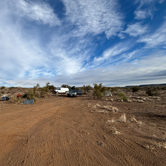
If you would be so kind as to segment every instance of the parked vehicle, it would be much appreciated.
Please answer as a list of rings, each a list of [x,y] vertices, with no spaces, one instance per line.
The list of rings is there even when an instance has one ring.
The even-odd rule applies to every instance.
[[[1,96],[1,101],[7,101],[11,99],[7,96]]]
[[[74,87],[72,87],[67,94],[68,97],[73,97],[71,96],[76,97],[78,96],[76,95],[82,95],[82,90],[78,90]]]
[[[66,93],[66,95],[69,91],[69,89],[67,88],[58,87],[60,88],[55,88],[57,89],[53,91],[57,94],[60,93]]]

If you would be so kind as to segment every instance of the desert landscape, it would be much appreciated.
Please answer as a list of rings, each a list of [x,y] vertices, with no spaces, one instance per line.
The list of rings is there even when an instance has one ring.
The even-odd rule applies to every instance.
[[[45,98],[40,98],[32,105],[26,105],[13,103],[12,99],[8,101],[0,101],[0,165],[5,166],[86,166],[166,166],[166,160],[166,90],[160,90],[157,96],[149,96],[142,91],[134,93],[126,91],[125,93],[131,98],[126,101],[121,100],[114,91],[112,96],[107,97],[105,96],[101,99],[94,99],[89,95],[85,94],[76,98],[74,97],[67,97],[65,94],[59,95],[49,92]],[[24,92],[28,89],[15,88],[16,89],[7,90],[9,94],[11,90],[13,94]]]

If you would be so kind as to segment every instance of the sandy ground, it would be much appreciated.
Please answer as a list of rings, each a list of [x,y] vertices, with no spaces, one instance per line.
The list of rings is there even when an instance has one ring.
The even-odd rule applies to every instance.
[[[90,100],[86,97],[68,98],[65,96],[58,96],[52,95],[52,98],[42,99],[38,100],[34,105],[15,105],[9,102],[0,102],[0,165],[3,166],[59,166],[115,166],[166,166],[166,103],[164,99],[160,101],[148,101],[144,103],[110,102],[110,98],[101,100]],[[114,113],[107,109],[110,105],[117,107],[119,111]]]

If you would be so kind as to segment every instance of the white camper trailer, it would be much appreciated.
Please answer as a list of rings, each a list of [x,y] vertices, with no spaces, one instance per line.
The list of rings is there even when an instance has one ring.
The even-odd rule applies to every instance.
[[[55,88],[57,89],[53,91],[57,94],[60,93],[66,93],[66,95],[69,91],[69,89],[67,88],[58,87],[60,88]]]

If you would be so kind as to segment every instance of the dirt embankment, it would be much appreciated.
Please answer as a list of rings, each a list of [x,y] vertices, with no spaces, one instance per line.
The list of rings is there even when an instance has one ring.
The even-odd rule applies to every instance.
[[[166,106],[157,101],[152,111],[152,102],[140,103],[112,102],[108,100],[89,100],[85,97],[72,98],[53,96],[48,99],[40,99],[35,105],[18,105],[10,104],[7,102],[0,102],[0,165],[5,166],[19,166],[23,165],[28,166],[78,166],[76,165],[89,166],[93,165],[96,166],[149,166],[166,166],[166,127],[166,114],[164,111]],[[108,108],[112,106],[118,107],[118,112],[113,112]],[[156,111],[160,108],[160,112]]]

